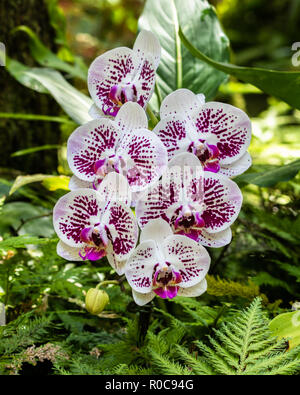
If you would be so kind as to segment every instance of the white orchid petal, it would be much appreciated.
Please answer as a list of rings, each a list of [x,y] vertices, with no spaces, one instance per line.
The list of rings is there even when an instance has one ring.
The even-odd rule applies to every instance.
[[[178,117],[175,119],[169,116],[161,120],[152,131],[158,136],[165,146],[168,152],[168,156],[169,160],[173,158],[176,154],[187,151],[189,146],[191,142],[188,135],[187,123],[183,117]]]
[[[116,172],[112,172],[107,174],[97,188],[97,192],[99,193],[99,200],[106,202],[113,202],[111,201],[123,203],[128,206],[130,206],[131,200],[131,192],[129,184],[126,177]]]
[[[193,117],[198,133],[200,139],[204,139],[206,143],[216,145],[220,152],[219,157],[223,165],[229,164],[242,157],[247,150],[249,146],[251,138],[251,123],[249,118],[245,112],[229,104],[216,102],[208,102],[203,105],[198,113]]]
[[[132,290],[132,295],[134,300],[137,305],[142,306],[148,303],[153,300],[156,295],[154,292],[150,292],[146,294],[144,294],[137,292],[134,290]]]
[[[198,237],[197,241],[202,245],[208,247],[220,248],[230,243],[232,238],[232,233],[230,227],[226,228],[226,229],[219,232],[214,233],[210,233],[208,232],[204,229],[201,230],[201,233],[198,233]]]
[[[199,111],[200,107],[204,104],[205,100],[204,95],[196,95],[191,91],[187,89],[183,88],[177,90],[166,96],[161,105],[160,111],[161,119],[172,116],[176,118],[181,116],[185,118],[190,119],[196,111]]]
[[[115,124],[110,120],[106,118],[103,118],[91,121],[77,128],[71,135],[68,140],[67,147],[67,156],[69,165],[73,173],[79,178],[83,180],[93,182],[95,177],[95,163],[102,157],[110,153],[114,153],[120,137],[120,132]]]
[[[92,119],[96,119],[100,118],[104,116],[104,114],[94,103],[89,110],[88,113],[90,115]]]
[[[155,70],[158,66],[160,61],[161,53],[161,47],[158,39],[151,31],[145,30],[141,30],[137,37],[133,47],[133,51],[139,60],[151,57],[154,60]]]
[[[152,289],[152,278],[155,265],[159,262],[160,256],[156,244],[153,240],[149,240],[141,243],[139,245],[130,256],[126,264],[125,269],[125,274],[128,282],[131,287],[136,291],[140,293],[149,293]]]
[[[71,247],[61,241],[59,241],[57,245],[57,249],[56,250],[58,255],[63,258],[69,261],[82,261],[82,259],[79,254],[80,248],[76,247]]]
[[[138,228],[136,220],[134,215],[130,208],[126,205],[118,202],[111,202],[107,209],[103,215],[101,223],[105,226],[109,240],[112,243],[113,251],[117,259],[120,261],[126,260],[135,247],[137,242],[138,236]]]
[[[105,112],[107,108],[115,106],[110,97],[110,92],[112,87],[120,83],[125,83],[129,81],[133,78],[134,74],[133,51],[126,47],[119,47],[106,52],[95,59],[90,66],[88,72],[88,88],[91,96],[94,102],[99,109]]]
[[[127,169],[126,176],[133,192],[136,192],[144,190],[157,181],[163,173],[167,165],[167,153],[165,147],[156,135],[152,132],[146,129],[140,129],[129,133],[125,133],[122,137],[120,144],[117,151],[117,154],[127,159]]]
[[[173,235],[164,240],[163,247],[165,260],[175,267],[175,270],[179,272],[182,278],[182,281],[179,286],[185,288],[195,285],[203,279],[207,273],[210,265],[210,257],[205,248],[193,240],[185,236],[179,235]]]
[[[206,279],[203,279],[202,281],[193,286],[186,288],[182,288],[180,287],[178,291],[178,296],[191,297],[197,297],[201,295],[206,292],[207,288],[207,283]]]
[[[227,228],[236,220],[241,208],[243,197],[239,188],[235,182],[223,175],[210,172],[204,172],[204,211],[201,215],[205,223],[205,230],[211,233],[219,232]]]
[[[71,191],[78,189],[87,188],[93,188],[93,183],[88,181],[81,180],[81,179],[74,175],[70,178],[69,184],[68,186]]]
[[[126,131],[130,132],[136,129],[147,129],[148,125],[148,121],[147,116],[145,112],[142,107],[138,104],[133,102],[128,102],[123,104],[120,109],[115,119],[115,121],[118,125],[122,131]]]
[[[156,219],[153,219],[148,222],[144,227],[142,230],[140,237],[140,241],[141,243],[148,240],[152,240],[154,241],[159,245],[163,243],[164,239],[165,239],[173,234],[172,230],[169,224],[164,220],[160,218]]]
[[[61,240],[66,244],[72,247],[80,247],[86,244],[81,239],[81,231],[85,228],[89,227],[98,222],[100,222],[103,210],[103,203],[99,202],[97,192],[91,189],[87,189],[85,188],[72,191],[61,197],[57,202],[54,208],[53,219],[54,229]]]
[[[252,163],[252,159],[249,153],[250,152],[246,152],[241,158],[236,161],[232,162],[231,164],[225,165],[221,164],[220,173],[228,177],[234,177],[243,173],[250,168],[250,167]]]

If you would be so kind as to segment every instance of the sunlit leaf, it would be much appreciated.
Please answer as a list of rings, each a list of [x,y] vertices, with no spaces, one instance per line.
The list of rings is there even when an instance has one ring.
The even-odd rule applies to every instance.
[[[42,183],[45,188],[51,191],[54,191],[58,189],[67,190],[69,190],[68,184],[69,186],[70,177],[61,175],[59,176],[51,176],[47,178],[44,179]]]
[[[10,74],[22,84],[41,93],[50,93],[67,114],[76,122],[79,124],[87,123],[91,118],[88,113],[89,110],[92,104],[92,100],[90,98],[79,91],[66,81],[60,73],[52,69],[44,68],[33,68],[27,67],[20,63],[14,60],[8,59],[6,67]]]
[[[11,195],[15,192],[20,188],[28,184],[36,182],[40,182],[43,181],[43,185],[48,189],[52,191],[56,190],[57,189],[64,189],[68,190],[69,177],[65,176],[55,176],[40,174],[34,174],[36,175],[18,176],[16,179],[10,190],[9,195]]]
[[[182,42],[194,57],[218,70],[231,75],[245,82],[252,84],[264,92],[279,98],[294,107],[300,109],[300,97],[299,93],[300,87],[300,72],[292,72],[278,71],[260,68],[243,67],[221,62],[209,55],[202,50],[197,48],[192,40],[187,36],[184,27],[183,30],[179,29],[179,35]]]
[[[285,338],[289,340],[289,348],[291,349],[295,347],[300,344],[300,310],[292,312],[284,313],[277,316],[270,322],[269,327],[273,335],[278,336],[281,340],[281,338]]]

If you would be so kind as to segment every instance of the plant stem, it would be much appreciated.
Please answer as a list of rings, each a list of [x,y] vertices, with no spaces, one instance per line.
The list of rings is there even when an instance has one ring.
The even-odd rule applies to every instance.
[[[146,110],[147,113],[150,119],[151,123],[153,127],[154,128],[157,124],[159,121],[153,112],[150,105],[148,103]]]

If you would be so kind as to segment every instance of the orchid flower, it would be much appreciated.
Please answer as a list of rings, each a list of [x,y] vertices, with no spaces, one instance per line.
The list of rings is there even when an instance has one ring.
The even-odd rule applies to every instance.
[[[150,221],[143,229],[141,233],[139,246],[134,250],[125,266],[125,275],[132,289],[134,301],[139,305],[143,305],[149,302],[157,295],[162,298],[166,298],[173,299],[176,295],[194,297],[203,294],[206,290],[207,286],[205,278],[209,268],[210,262],[210,258],[206,249],[194,241],[184,236],[178,235],[174,235],[170,226],[163,219],[156,219]]]
[[[158,40],[154,34],[146,30],[142,30],[139,34],[132,49],[125,47],[116,48],[106,52],[95,59],[90,66],[88,73],[88,88],[94,103],[90,111],[90,115],[94,118],[105,115],[115,117],[122,105],[127,102],[132,101],[137,103],[143,108],[145,108],[153,93],[155,82],[155,72],[158,66],[160,60],[161,48]]]
[[[72,191],[61,197],[56,204],[54,208],[53,218],[54,228],[60,240],[57,246],[57,254],[68,260],[76,261],[87,260],[98,260],[106,255],[112,267],[120,274],[123,274],[125,262],[137,243],[138,231],[136,220],[128,204],[128,200],[125,196],[124,200],[117,198],[118,192],[116,188],[117,183],[112,182],[111,177],[108,176],[101,185],[99,192],[92,189],[83,188]],[[114,175],[115,179],[123,177],[120,175]]]
[[[183,153],[175,156],[169,163],[169,168],[162,179],[145,192],[139,199],[136,206],[136,214],[140,227],[145,226],[151,219],[162,218],[170,224],[174,233],[185,235],[205,246],[214,247],[221,247],[231,242],[231,233],[230,226],[238,216],[242,202],[242,194],[236,183],[224,175],[211,172],[203,171],[200,160],[193,153]],[[184,177],[183,169],[190,170],[190,177]]]
[[[186,152],[190,152],[194,154],[199,158],[204,170],[225,175],[231,177],[241,174],[251,166],[251,158],[247,150],[249,146],[251,137],[251,124],[247,115],[241,110],[231,105],[217,102],[209,102],[205,103],[204,95],[196,95],[188,89],[178,89],[166,97],[163,101],[160,110],[161,120],[153,130],[160,138],[167,148],[169,159],[173,158],[177,153]]]
[[[96,190],[105,176],[111,172],[116,172],[126,176],[132,192],[140,192],[158,180],[167,166],[167,152],[165,146],[155,134],[147,129],[148,125],[146,113],[137,103],[127,102],[120,110],[114,121],[104,117],[93,120],[77,128],[68,139],[67,150],[68,163],[74,175],[70,184],[71,189],[93,186]]]

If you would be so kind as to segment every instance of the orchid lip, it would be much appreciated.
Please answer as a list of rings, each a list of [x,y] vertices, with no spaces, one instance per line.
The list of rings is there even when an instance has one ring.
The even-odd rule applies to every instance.
[[[106,255],[106,248],[108,244],[108,239],[106,234],[106,230],[101,224],[97,223],[93,227],[89,227],[82,229],[80,236],[81,240],[87,244],[79,251],[79,256],[84,260],[88,259],[91,260],[97,260],[101,258]]]
[[[217,146],[213,144],[209,144],[204,141],[199,140],[197,143],[193,142],[189,146],[188,150],[198,157],[205,171],[210,171],[216,173],[218,173],[220,169],[219,160],[220,152]]]
[[[177,295],[179,287],[178,285],[182,280],[181,274],[178,271],[177,273],[167,261],[164,266],[158,268],[155,273],[153,277],[153,290],[156,294],[162,298],[167,298],[172,299]]]

